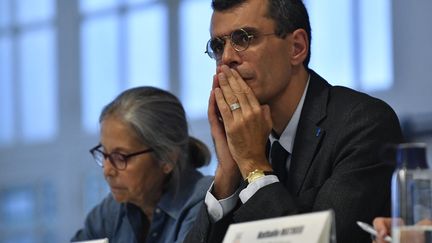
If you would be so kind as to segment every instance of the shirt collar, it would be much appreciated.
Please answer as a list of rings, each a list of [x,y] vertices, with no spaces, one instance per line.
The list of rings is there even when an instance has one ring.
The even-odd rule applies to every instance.
[[[303,92],[303,94],[298,104],[294,113],[287,126],[286,126],[279,139],[275,138],[271,133],[269,137],[271,143],[272,143],[277,140],[278,140],[281,145],[284,149],[290,153],[292,153],[294,141],[300,117],[308,87],[310,80],[310,74],[308,77],[307,83]]]
[[[176,183],[172,183],[167,190],[163,195],[157,206],[161,210],[167,214],[172,218],[177,219],[181,212],[183,207],[191,195],[191,190],[192,192],[196,182],[203,176],[199,172],[193,169],[187,169],[184,173],[179,175],[181,180]]]
[[[180,174],[180,180],[176,183],[171,182],[166,190],[163,194],[155,209],[163,212],[173,219],[178,219],[179,216],[185,204],[191,195],[194,190],[195,185],[198,180],[202,177],[202,174],[196,170],[187,168],[183,173],[185,174]],[[142,211],[138,207],[130,203],[126,203],[126,213],[128,218],[136,220],[136,210]]]

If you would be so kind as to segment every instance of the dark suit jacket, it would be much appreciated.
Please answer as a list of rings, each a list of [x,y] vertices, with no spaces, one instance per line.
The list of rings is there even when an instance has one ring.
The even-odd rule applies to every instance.
[[[391,107],[382,101],[359,92],[343,87],[331,85],[310,69],[311,77],[295,138],[289,173],[287,181],[268,185],[260,189],[244,204],[239,203],[235,210],[216,223],[211,223],[204,204],[194,226],[184,242],[221,242],[229,224],[329,209],[333,209],[335,213],[337,238],[338,243],[372,242],[369,235],[361,231],[355,222],[358,220],[371,223],[375,216],[388,216],[390,212],[390,182],[394,164],[384,162],[379,155],[384,144],[402,142],[402,134],[398,119]]]

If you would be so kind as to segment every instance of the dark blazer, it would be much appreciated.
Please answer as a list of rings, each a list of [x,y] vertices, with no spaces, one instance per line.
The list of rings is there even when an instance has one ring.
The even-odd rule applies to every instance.
[[[260,189],[244,204],[238,203],[238,207],[218,222],[212,224],[204,204],[193,227],[186,238],[185,242],[221,242],[225,234],[229,224],[329,209],[333,209],[335,213],[337,238],[338,243],[372,242],[369,236],[356,225],[357,220],[371,223],[375,216],[390,216],[390,182],[395,163],[384,162],[380,155],[384,144],[402,142],[402,134],[397,116],[385,102],[362,93],[343,87],[330,85],[314,71],[309,70],[311,76],[294,143],[290,168],[287,181],[271,184]]]

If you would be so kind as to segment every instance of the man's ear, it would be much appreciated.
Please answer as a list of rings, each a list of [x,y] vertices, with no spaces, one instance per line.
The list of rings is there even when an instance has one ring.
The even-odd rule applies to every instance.
[[[305,30],[303,29],[297,29],[292,33],[293,47],[293,51],[291,60],[293,65],[301,65],[306,58],[309,52],[309,42],[307,34]]]

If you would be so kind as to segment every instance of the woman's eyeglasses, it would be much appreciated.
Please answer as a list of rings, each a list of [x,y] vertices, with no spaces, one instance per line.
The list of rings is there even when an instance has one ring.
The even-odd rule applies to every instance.
[[[153,151],[153,149],[151,148],[129,154],[124,154],[117,152],[113,152],[109,154],[106,153],[102,151],[102,145],[100,144],[89,150],[98,165],[104,168],[104,164],[107,158],[113,166],[115,168],[119,170],[123,170],[126,169],[128,159],[135,156]]]

